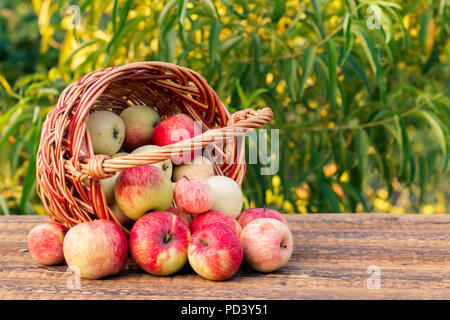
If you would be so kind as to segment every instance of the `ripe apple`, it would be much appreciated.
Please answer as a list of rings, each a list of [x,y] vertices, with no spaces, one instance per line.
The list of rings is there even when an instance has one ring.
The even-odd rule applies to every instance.
[[[271,218],[261,218],[252,221],[243,228],[240,239],[243,247],[245,260],[254,270],[262,272],[270,272],[278,269],[288,263],[293,251],[293,238],[291,233],[286,225],[278,220]]]
[[[113,221],[101,219],[87,222],[83,222],[73,227],[68,231],[64,240],[64,256],[69,267],[79,271],[82,278],[89,279],[98,279],[109,275],[113,275],[119,273],[125,264],[128,256],[128,247],[126,235]]]
[[[172,162],[169,158],[167,160],[152,164],[153,165],[158,167],[163,170],[163,171],[171,180],[172,175],[172,171],[173,165],[172,167]],[[158,148],[160,147],[156,145],[146,145],[138,148],[133,151],[132,154],[144,153]]]
[[[206,178],[214,175],[214,168],[212,162],[208,158],[198,155],[193,159],[192,163],[179,165],[174,168],[173,176],[173,180],[176,182],[186,176],[188,179],[199,178]]]
[[[211,208],[214,203],[214,193],[212,189],[209,185],[204,179],[200,178],[189,179],[183,178],[176,183],[174,190],[174,199],[176,204],[178,208],[185,212],[193,215],[202,213],[207,211]]]
[[[180,209],[176,207],[172,206],[167,211],[172,213],[176,215],[182,219],[189,228],[189,226],[192,220],[192,216],[184,212]]]
[[[237,183],[232,179],[228,177],[224,176],[210,176],[206,180],[214,191],[214,203],[211,210],[221,211],[227,214],[236,219],[241,212],[243,204],[243,197],[241,189]]]
[[[119,172],[115,172],[117,173],[112,177],[100,180],[101,185],[103,189],[108,206],[115,202],[113,201],[115,200],[114,195],[114,189],[115,183],[119,174]],[[114,158],[119,157],[121,156],[129,154],[124,152],[123,152],[115,154],[111,157]]]
[[[133,221],[124,214],[117,203],[113,203],[110,207],[111,210],[114,215],[122,226],[124,226],[132,222]]]
[[[166,210],[171,206],[173,199],[173,190],[171,181],[161,169],[152,165],[142,165],[144,166],[135,167],[123,170],[117,179],[115,186],[115,198],[117,203],[124,214],[129,218],[133,220],[137,220],[149,210],[161,211]]]
[[[90,114],[87,122],[87,126],[91,138],[94,154],[103,154],[111,156],[117,153],[121,147],[123,143],[125,135],[125,124],[119,116],[112,112],[102,110]]]
[[[190,264],[196,273],[205,278],[211,280],[224,280],[233,276],[238,270],[242,262],[243,256],[243,250],[239,239],[235,232],[225,224],[216,222],[206,225],[199,231],[192,235],[188,249],[188,259]]]
[[[45,223],[42,223],[34,227],[29,233],[27,238],[29,250],[34,260],[39,263],[45,265],[55,265],[64,262],[63,247],[63,243],[65,235],[68,230],[68,228],[60,223],[56,222],[49,222]]]
[[[253,208],[245,210],[239,215],[238,219],[237,219],[243,229],[247,224],[256,219],[263,218],[273,218],[278,220],[282,222],[287,225],[288,225],[287,221],[286,220],[281,213],[276,210],[267,208],[264,205],[264,208]]]
[[[135,105],[125,109],[121,112],[120,117],[123,121],[125,125],[125,145],[133,149],[144,145],[151,144],[152,136],[154,129],[160,121],[160,116],[155,110],[150,107],[143,105]]]
[[[239,237],[242,230],[241,226],[235,219],[228,215],[220,211],[211,210],[199,215],[194,218],[189,226],[192,235],[200,230],[206,225],[210,224],[214,222],[218,222],[223,223],[230,227],[236,234]]]
[[[177,114],[167,118],[157,125],[153,132],[152,142],[159,146],[163,146],[171,144],[194,137],[202,133],[201,127],[199,127],[191,117],[185,114]],[[187,163],[191,162],[195,156],[201,152],[201,149],[187,153],[175,154],[172,155],[172,162],[176,164]]]
[[[129,239],[130,250],[133,258],[140,267],[151,274],[163,276],[173,274],[183,267],[187,260],[187,250],[190,237],[190,233],[188,228],[181,218],[170,212],[158,211],[147,214],[139,219],[133,226]]]

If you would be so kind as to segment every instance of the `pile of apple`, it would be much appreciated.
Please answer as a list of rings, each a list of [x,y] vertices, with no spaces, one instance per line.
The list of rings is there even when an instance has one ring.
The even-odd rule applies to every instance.
[[[70,229],[57,222],[43,223],[32,229],[27,237],[31,255],[38,262],[45,265],[61,264],[65,261],[85,279],[97,279],[119,273],[124,266],[129,254],[142,269],[151,274],[162,276],[173,274],[179,270],[188,262],[196,273],[209,280],[224,280],[230,278],[238,271],[244,258],[250,267],[261,272],[271,272],[285,265],[290,258],[293,250],[293,239],[284,217],[278,211],[266,208],[248,209],[242,212],[243,198],[239,185],[231,178],[214,175],[214,167],[210,160],[202,156],[199,151],[184,152],[160,163],[124,169],[110,178],[100,180],[108,204],[119,222],[130,229],[129,238],[115,222],[102,219],[78,224]],[[147,106],[134,105],[118,114],[108,111],[97,111],[90,115],[87,124],[94,154],[104,154],[114,157],[130,153],[141,153],[196,136],[202,131],[189,115],[179,114],[168,117],[162,121],[155,110]]]

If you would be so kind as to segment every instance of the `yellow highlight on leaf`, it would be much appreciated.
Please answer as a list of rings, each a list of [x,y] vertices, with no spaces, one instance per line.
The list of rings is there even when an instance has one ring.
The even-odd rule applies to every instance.
[[[272,185],[277,188],[280,186],[281,182],[281,180],[279,176],[278,175],[274,175],[272,179]]]
[[[387,190],[383,189],[378,189],[376,193],[377,196],[382,199],[386,199],[388,198],[388,194]]]

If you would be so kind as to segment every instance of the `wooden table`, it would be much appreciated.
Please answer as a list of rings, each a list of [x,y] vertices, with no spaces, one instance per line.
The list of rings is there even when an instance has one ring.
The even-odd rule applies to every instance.
[[[286,215],[295,242],[293,255],[288,265],[273,273],[265,274],[252,271],[244,264],[239,272],[230,280],[221,282],[208,281],[198,276],[187,266],[174,276],[166,277],[153,276],[141,271],[133,261],[129,261],[120,275],[100,280],[81,280],[79,289],[69,289],[68,280],[70,276],[65,265],[49,267],[36,264],[27,250],[26,236],[33,226],[49,219],[43,216],[0,216],[0,299],[221,299],[450,299],[450,215],[338,214],[311,214],[307,215]]]

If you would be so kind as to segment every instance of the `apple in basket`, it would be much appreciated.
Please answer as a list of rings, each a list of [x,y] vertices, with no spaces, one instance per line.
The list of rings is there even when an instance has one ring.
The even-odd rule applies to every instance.
[[[153,132],[152,143],[160,146],[164,146],[197,136],[202,133],[201,127],[197,125],[195,121],[189,116],[185,114],[177,114],[167,118],[157,125]],[[196,150],[196,151],[181,153],[176,153],[172,154],[172,160],[174,164],[189,163],[194,159],[195,155],[199,154],[202,150]]]
[[[111,205],[113,204],[115,199],[114,196],[114,188],[116,180],[120,172],[116,172],[113,177],[102,179],[101,178],[100,183],[103,189],[107,203],[107,204]],[[127,155],[128,153],[123,152],[115,154],[111,157],[114,158]]]
[[[48,222],[46,223],[42,223],[34,227],[29,233],[27,237],[29,251],[34,260],[39,263],[45,265],[55,265],[64,262],[63,245],[64,237],[68,230],[68,228],[62,224],[57,222]]]
[[[128,245],[126,236],[122,229],[113,222],[113,221],[102,219],[88,222],[84,222],[74,226],[68,231],[64,240],[64,256],[68,265],[74,273],[79,273],[82,278],[89,279],[98,279],[107,276],[119,273],[125,265],[128,255]]]
[[[142,269],[154,275],[164,276],[172,274],[176,272],[184,266],[187,260],[187,252],[190,236],[190,232],[186,224],[179,217],[172,213],[164,211],[155,211],[147,214],[141,218],[134,224],[130,233],[129,241],[130,251],[133,258]]]
[[[178,181],[177,180],[174,190],[174,199],[176,204],[178,208],[187,213],[195,215],[208,211],[214,203],[214,193],[212,189],[208,183],[204,179],[200,178],[188,179],[184,178]]]
[[[160,121],[159,115],[153,108],[143,105],[135,105],[125,109],[121,112],[120,117],[123,121],[125,125],[125,139],[124,144],[133,149],[137,148],[141,146],[151,144],[153,131]]]
[[[171,180],[172,174],[172,169],[173,167],[172,162],[169,158],[167,160],[152,164],[153,165],[159,167]],[[146,145],[138,148],[133,151],[132,150],[132,154],[146,153],[146,152],[157,149],[160,147],[156,145]]]
[[[102,110],[90,114],[87,123],[87,127],[90,135],[94,153],[97,154],[103,154],[111,156],[117,153],[122,146],[125,136],[125,125],[123,121],[119,116],[112,112]]]
[[[230,278],[238,271],[243,259],[243,250],[239,238],[233,230],[223,223],[216,222],[204,226],[201,230],[192,235],[188,249],[188,259],[191,266],[198,275],[210,280],[224,280]]]
[[[240,238],[243,248],[245,260],[254,270],[262,272],[270,272],[278,269],[288,263],[293,251],[293,237],[288,227],[284,223],[272,218],[261,218],[252,221],[243,228]]]
[[[208,158],[198,155],[193,159],[192,163],[184,164],[176,166],[173,171],[173,181],[177,182],[179,180],[185,177],[189,179],[198,178],[206,178],[214,175],[214,168],[212,162]]]
[[[172,183],[167,175],[159,168],[153,165],[144,165],[123,170],[119,175],[115,184],[115,197],[116,201],[124,215],[133,220],[137,220],[150,210],[163,211],[167,210],[171,206],[173,199],[173,190]]]

